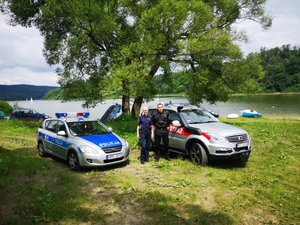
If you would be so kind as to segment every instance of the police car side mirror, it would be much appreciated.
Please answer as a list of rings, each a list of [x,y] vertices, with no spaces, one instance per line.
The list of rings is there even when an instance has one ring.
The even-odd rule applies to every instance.
[[[65,131],[60,131],[56,134],[59,136],[67,136],[67,135]]]
[[[181,125],[179,121],[178,120],[174,120],[173,122],[172,120],[172,125],[176,127],[180,127]]]

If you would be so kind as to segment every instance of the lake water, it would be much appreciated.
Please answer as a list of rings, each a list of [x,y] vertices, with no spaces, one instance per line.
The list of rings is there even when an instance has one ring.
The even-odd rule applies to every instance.
[[[231,113],[238,113],[242,110],[247,109],[253,109],[267,117],[273,116],[288,117],[300,117],[300,94],[295,94],[291,95],[269,95],[247,96],[234,96],[227,102],[216,102],[216,104],[209,104],[205,102],[201,105],[213,111],[217,112],[224,117]],[[8,102],[13,106],[17,104],[19,107],[35,109],[36,111],[44,113],[50,116],[54,116],[56,112],[74,112],[89,111],[92,118],[101,118],[110,105],[117,103],[121,104],[121,99],[114,100],[107,100],[102,103],[97,104],[95,108],[82,108],[83,101],[62,102],[59,100],[43,100],[23,101],[18,101]],[[188,103],[187,98],[172,97],[167,98],[155,98],[151,101],[143,103],[148,106],[155,106],[159,102],[167,103],[171,101],[174,103]]]

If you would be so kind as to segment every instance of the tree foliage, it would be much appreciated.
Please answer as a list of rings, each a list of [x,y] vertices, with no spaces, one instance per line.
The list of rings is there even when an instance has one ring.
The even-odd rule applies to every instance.
[[[261,90],[259,83],[264,77],[264,72],[261,63],[260,53],[251,53],[244,59],[238,61],[225,64],[224,73],[224,78],[226,81],[228,87],[230,88],[231,92],[240,93],[244,93],[251,94],[260,92]]]
[[[262,48],[260,53],[262,61],[263,68],[265,72],[265,76],[261,83],[262,86],[265,92],[279,92],[296,91],[300,91],[300,48],[294,47],[289,46],[291,45],[283,45],[281,48],[277,47],[269,50]]]
[[[8,102],[4,101],[0,101],[0,111],[4,112],[5,115],[10,115],[13,109],[12,106],[10,106]]]
[[[249,19],[259,22],[265,29],[271,25],[271,19],[264,14],[264,8],[265,0],[155,0],[85,0],[2,0],[2,11],[10,13],[13,23],[25,26],[36,26],[41,32],[44,37],[44,54],[49,64],[62,65],[59,74],[59,82],[62,88],[63,97],[68,100],[79,98],[85,99],[88,106],[101,101],[106,87],[113,85],[116,89],[121,87],[123,98],[123,111],[129,112],[129,96],[135,97],[134,108],[134,113],[138,113],[143,98],[151,98],[157,91],[152,78],[160,72],[167,78],[175,67],[185,70],[190,85],[187,94],[188,98],[195,103],[205,99],[211,102],[219,100],[225,100],[228,93],[228,88],[223,78],[224,62],[234,61],[242,57],[240,51],[233,41],[240,37],[231,29],[231,25],[238,21]]]

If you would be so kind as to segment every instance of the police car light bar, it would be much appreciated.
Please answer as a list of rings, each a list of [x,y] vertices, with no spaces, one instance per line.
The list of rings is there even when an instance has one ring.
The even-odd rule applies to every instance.
[[[89,117],[89,112],[69,112],[67,113],[55,113],[55,115],[57,118],[64,117],[72,118],[77,117]]]

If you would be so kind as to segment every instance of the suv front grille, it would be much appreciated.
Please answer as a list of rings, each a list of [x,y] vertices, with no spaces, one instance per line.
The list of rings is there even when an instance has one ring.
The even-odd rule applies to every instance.
[[[122,146],[118,146],[114,147],[107,148],[101,149],[106,153],[113,153],[120,152],[122,150]]]
[[[247,134],[240,134],[242,135],[239,135],[229,136],[225,138],[230,142],[234,143],[238,143],[248,141],[248,137]]]

